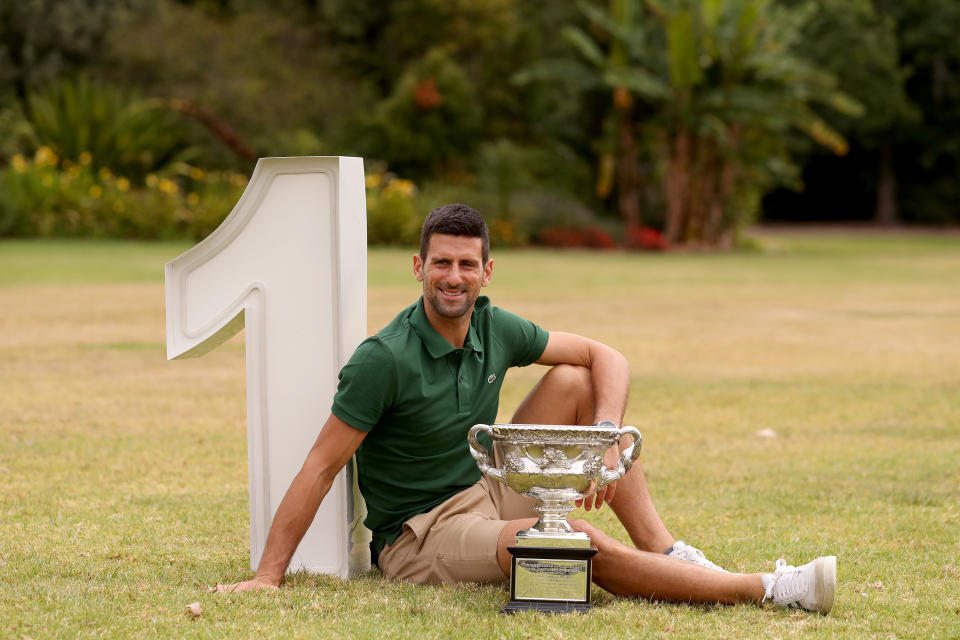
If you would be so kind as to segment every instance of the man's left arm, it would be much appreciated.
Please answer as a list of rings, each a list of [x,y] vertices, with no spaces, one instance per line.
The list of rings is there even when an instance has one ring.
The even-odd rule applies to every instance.
[[[592,425],[608,419],[620,427],[626,409],[630,380],[629,364],[625,357],[616,350],[600,342],[575,334],[563,332],[550,332],[546,348],[536,363],[549,366],[567,364],[590,368],[595,407]],[[588,500],[586,506],[588,511],[593,505],[598,508],[604,503],[612,500],[616,490],[616,482],[598,491],[595,498]],[[611,447],[604,458],[608,468],[616,468],[619,456],[618,447]]]

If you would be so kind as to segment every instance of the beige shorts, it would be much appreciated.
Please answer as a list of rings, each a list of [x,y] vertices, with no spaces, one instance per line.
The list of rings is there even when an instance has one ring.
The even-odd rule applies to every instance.
[[[484,476],[477,483],[455,495],[428,512],[415,516],[404,522],[401,535],[391,544],[384,547],[379,556],[378,564],[386,576],[393,579],[402,579],[421,584],[454,584],[469,582],[500,584],[507,580],[497,561],[497,544],[501,532],[508,521],[537,516],[532,507],[534,500],[520,496],[503,485]]]

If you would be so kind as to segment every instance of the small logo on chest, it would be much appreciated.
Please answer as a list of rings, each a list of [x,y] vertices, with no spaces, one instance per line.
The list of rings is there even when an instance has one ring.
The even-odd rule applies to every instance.
[[[489,384],[493,383],[496,379],[497,377],[495,373],[492,373],[487,379],[487,383]]]

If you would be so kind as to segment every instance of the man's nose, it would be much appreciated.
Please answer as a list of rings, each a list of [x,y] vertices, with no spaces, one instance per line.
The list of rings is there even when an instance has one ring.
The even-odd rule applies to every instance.
[[[460,270],[458,266],[455,265],[449,270],[447,279],[449,285],[456,285],[461,282],[462,278]]]

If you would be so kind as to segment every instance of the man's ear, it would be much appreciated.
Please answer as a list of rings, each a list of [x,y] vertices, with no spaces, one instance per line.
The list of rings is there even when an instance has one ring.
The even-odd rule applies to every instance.
[[[413,255],[413,272],[415,277],[418,282],[423,282],[423,262],[420,255],[417,253]]]
[[[481,286],[484,287],[488,286],[492,278],[493,268],[493,259],[488,259],[487,263],[483,266],[484,273],[483,277],[481,281]]]

